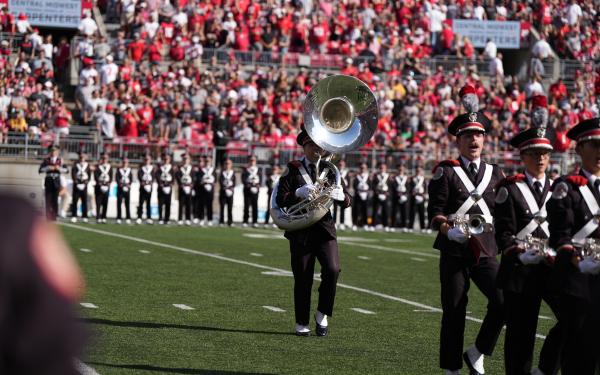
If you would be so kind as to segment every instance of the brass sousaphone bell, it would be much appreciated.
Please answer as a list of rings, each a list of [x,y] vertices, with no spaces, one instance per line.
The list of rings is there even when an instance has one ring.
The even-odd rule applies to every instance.
[[[270,201],[270,213],[275,224],[281,229],[291,231],[305,228],[319,221],[329,210],[333,202],[330,196],[332,189],[341,184],[341,177],[338,169],[332,161],[334,155],[356,150],[368,142],[375,132],[378,122],[378,107],[375,95],[365,83],[354,77],[343,75],[333,75],[319,81],[309,92],[304,103],[304,124],[306,131],[312,140],[320,147],[329,153],[327,157],[319,160],[318,164],[323,164],[325,168],[315,183],[316,190],[311,196],[290,207],[284,208],[278,207],[276,200],[278,189],[278,183],[273,189]],[[334,173],[334,184],[330,183],[329,173]]]

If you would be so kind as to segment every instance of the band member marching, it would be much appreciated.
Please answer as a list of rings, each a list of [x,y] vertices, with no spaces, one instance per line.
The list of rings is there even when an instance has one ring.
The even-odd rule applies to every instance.
[[[113,179],[113,172],[111,164],[109,162],[109,158],[107,153],[103,153],[99,163],[94,170],[95,188],[96,218],[97,223],[102,223],[106,224],[107,220],[106,218],[108,206],[108,202],[110,186]]]
[[[227,223],[230,227],[233,223],[232,211],[233,205],[234,190],[236,183],[235,171],[233,169],[233,164],[231,159],[226,159],[224,163],[224,167],[220,175],[220,190],[219,194],[220,212],[220,216],[219,221],[222,226],[225,222],[225,206],[227,206]]]
[[[411,231],[414,227],[417,212],[419,216],[419,222],[421,231],[425,231],[427,227],[425,223],[425,204],[426,182],[423,169],[422,167],[417,167],[415,175],[409,180],[410,200],[410,218],[408,228]]]
[[[486,128],[491,122],[481,112],[471,112],[456,117],[448,127],[448,132],[455,136],[460,155],[459,159],[442,161],[434,170],[434,175],[428,186],[429,199],[428,214],[431,219],[432,228],[439,231],[433,247],[440,250],[440,274],[442,309],[443,308],[440,343],[440,367],[448,374],[458,374],[464,359],[472,374],[484,374],[484,355],[491,355],[504,323],[502,294],[496,287],[496,277],[498,269],[497,250],[493,229],[488,229],[494,213],[495,186],[504,176],[499,167],[485,162],[481,158]],[[466,310],[471,280],[472,280],[488,300],[487,311],[474,345],[470,346],[463,354],[463,346]],[[464,225],[453,225],[457,219],[474,214],[480,214],[488,230],[480,234],[471,233]]]
[[[174,179],[174,173],[173,166],[171,163],[171,155],[165,153],[163,156],[163,163],[156,168],[156,175],[155,177],[158,184],[158,200],[159,224],[168,224],[170,217],[172,190]]]
[[[258,198],[261,179],[257,165],[256,166],[257,160],[255,156],[250,156],[249,166],[245,168],[242,174],[242,181],[244,185],[244,211],[243,222],[244,226],[248,226],[250,207],[252,210],[252,222],[254,226],[257,226],[258,212]]]
[[[353,227],[354,231],[358,227],[366,228],[368,223],[367,209],[369,200],[369,194],[371,190],[371,181],[367,163],[361,163],[359,172],[355,177],[353,182],[354,198],[352,209],[353,223]]]
[[[409,211],[409,201],[408,186],[409,178],[406,172],[404,164],[400,164],[398,167],[398,172],[393,178],[392,201],[392,221],[391,223],[392,227],[404,229],[407,227]]]
[[[345,223],[345,214],[346,208],[344,208],[342,202],[334,201],[333,210],[333,216],[334,222],[338,222],[337,221],[339,215],[339,229],[343,230],[346,228]],[[346,160],[340,159],[338,168],[340,172],[342,186],[346,191],[349,186],[349,171],[346,165]]]
[[[576,151],[581,159],[581,168],[578,174],[564,176],[556,180],[552,187],[552,195],[547,204],[550,234],[549,245],[557,251],[555,263],[556,280],[559,296],[559,312],[557,316],[559,324],[563,325],[565,343],[563,353],[561,373],[568,375],[574,374],[593,375],[600,364],[600,275],[600,258],[597,244],[600,240],[598,216],[600,212],[600,117],[580,122],[567,132],[567,137],[577,142]]]
[[[311,291],[314,275],[315,258],[321,265],[321,280],[317,310],[315,314],[317,336],[324,336],[328,334],[328,317],[332,316],[338,276],[340,271],[339,257],[335,224],[329,210],[321,219],[311,226],[293,231],[287,230],[284,235],[290,241],[291,262],[294,279],[295,331],[298,336],[308,336],[310,332],[309,322],[310,316]],[[300,160],[293,161],[288,164],[288,168],[280,180],[276,200],[279,207],[288,207],[310,196],[316,189],[314,183],[318,174],[315,163],[324,151],[314,143],[304,130],[298,134],[297,143],[303,147],[305,156]],[[341,186],[336,186],[331,193],[332,199],[343,202],[345,207],[350,206],[350,197]]]
[[[132,170],[129,165],[129,159],[125,156],[122,160],[122,165],[118,168],[116,173],[117,191],[117,224],[121,224],[122,214],[122,206],[125,206],[126,225],[131,223],[130,206],[130,195],[132,180]]]
[[[554,326],[545,341],[540,355],[539,368],[531,372],[540,304],[543,299],[556,314],[558,310],[556,294],[549,288],[553,274],[551,266],[554,259],[544,247],[549,235],[546,205],[551,196],[550,187],[552,182],[546,175],[552,149],[551,142],[546,136],[545,126],[521,131],[509,143],[519,150],[521,159],[525,167],[525,173],[508,177],[501,182],[497,191],[495,206],[495,220],[497,244],[502,253],[502,258],[497,281],[503,292],[506,311],[506,334],[504,348],[504,356],[506,375],[557,374],[562,344],[560,323]]]
[[[146,224],[152,224],[153,222],[151,218],[151,200],[155,172],[150,155],[145,155],[144,160],[144,164],[138,168],[138,180],[140,185],[139,192],[139,202],[137,210],[137,224],[142,224],[142,218],[145,204],[146,208]]]
[[[379,172],[373,175],[372,179],[374,192],[373,203],[373,211],[374,225],[380,228],[385,228],[386,231],[389,231],[389,222],[390,200],[392,190],[390,186],[392,181],[391,177],[387,170],[387,165],[382,162],[379,165]]]
[[[273,165],[271,171],[271,172],[266,182],[267,188],[268,189],[267,193],[268,203],[270,202],[270,198],[273,190],[273,187],[277,184],[279,180],[281,175],[280,171],[280,167],[277,165]],[[265,226],[268,224],[270,215],[269,214],[269,210],[267,210],[266,213],[265,222]],[[276,227],[274,223],[273,225]]]
[[[199,163],[198,169],[196,173],[197,209],[197,218],[201,221],[201,225],[207,224],[209,225],[213,225],[213,208],[214,194],[216,178],[214,168],[210,163],[210,159],[202,158]]]
[[[91,168],[87,161],[87,155],[82,150],[79,154],[79,160],[76,162],[71,171],[73,183],[72,196],[71,217],[71,222],[76,223],[77,221],[78,203],[80,199],[81,201],[82,221],[88,223],[88,192],[87,190],[91,175]]]
[[[57,146],[50,146],[50,155],[46,158],[43,161],[39,168],[39,173],[47,173],[44,182],[44,188],[46,212],[46,216],[48,220],[56,221],[58,213],[58,198],[61,188],[60,174],[68,172],[68,169],[62,165],[62,160],[59,156],[60,151]]]
[[[178,169],[176,175],[178,186],[179,199],[178,220],[179,225],[184,225],[183,217],[185,213],[185,225],[191,225],[192,213],[192,203],[194,192],[194,171],[189,154],[185,154],[183,158],[184,162]]]

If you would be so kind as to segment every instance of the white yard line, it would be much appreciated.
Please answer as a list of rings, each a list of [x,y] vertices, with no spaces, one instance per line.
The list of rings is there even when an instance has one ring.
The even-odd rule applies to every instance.
[[[81,248],[80,251],[86,253],[91,253],[92,251],[92,250],[85,248]]]
[[[276,312],[284,312],[287,311],[278,307],[270,306],[261,306],[264,308],[271,311]]]
[[[150,251],[146,250],[139,250],[140,253],[145,254],[150,254]]]
[[[367,256],[358,256],[358,259],[365,260],[370,260],[371,258]]]
[[[98,372],[78,359],[75,359],[75,366],[78,372],[82,375],[100,375]]]
[[[352,310],[359,313],[363,314],[372,315],[376,314],[375,312],[368,310],[360,308],[351,308],[351,310]]]
[[[252,256],[257,257],[263,257],[263,254],[259,253],[253,253],[255,252],[249,254]]]
[[[184,310],[194,310],[194,308],[184,304],[173,304],[173,306],[179,309]]]
[[[244,265],[270,271],[276,271],[280,273],[290,273],[290,271],[278,268],[263,265],[257,263],[249,262],[214,254],[172,245],[148,240],[142,238],[86,227],[65,223],[61,223],[63,226],[75,229],[124,239],[136,242],[143,243],[157,247],[161,247],[171,249],[190,254],[199,255],[232,263]],[[337,283],[338,287],[378,297],[385,299],[399,302],[421,309],[433,311],[442,312],[440,308],[435,307],[398,297],[342,283]],[[465,319],[482,324],[482,320],[468,316]],[[537,338],[545,339],[545,336],[536,334]],[[359,244],[362,246],[369,247],[374,245]],[[426,256],[430,254],[417,254],[422,256]]]
[[[96,309],[98,309],[98,306],[92,303],[81,302],[80,305],[85,308]]]
[[[425,259],[414,257],[409,258],[414,261],[421,262],[426,262],[426,260]]]

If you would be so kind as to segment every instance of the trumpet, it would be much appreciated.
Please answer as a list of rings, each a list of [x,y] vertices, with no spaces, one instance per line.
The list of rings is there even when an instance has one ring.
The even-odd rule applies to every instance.
[[[542,254],[546,256],[555,257],[557,252],[550,247],[549,247],[547,239],[538,238],[533,236],[530,234],[523,239],[520,239],[515,237],[515,241],[525,249],[525,251],[535,251]]]
[[[493,229],[493,224],[487,221],[484,215],[479,214],[475,214],[471,215],[467,214],[461,215],[453,214],[448,216],[448,220],[453,227],[461,228],[464,233],[469,237],[487,232],[491,232]]]
[[[586,238],[584,244],[574,244],[574,246],[578,251],[582,259],[590,257],[596,262],[600,261],[600,243],[596,239],[592,238]]]

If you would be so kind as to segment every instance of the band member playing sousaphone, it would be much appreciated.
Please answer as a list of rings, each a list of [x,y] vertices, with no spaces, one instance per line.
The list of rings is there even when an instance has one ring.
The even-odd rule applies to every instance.
[[[151,218],[151,199],[154,180],[155,182],[155,172],[150,155],[144,155],[144,163],[138,169],[138,180],[140,185],[139,190],[139,202],[137,210],[137,217],[136,224],[142,224],[142,217],[144,209],[144,204],[146,207],[146,224],[152,224],[153,222]]]
[[[370,196],[372,181],[367,164],[363,162],[360,166],[360,170],[356,175],[353,182],[354,198],[352,210],[353,222],[353,229],[355,230],[359,227],[367,228],[368,222],[368,214],[367,209]]]
[[[219,178],[220,186],[219,198],[220,208],[220,216],[219,221],[221,225],[225,225],[225,213],[227,213],[227,225],[231,226],[233,222],[232,210],[233,206],[234,191],[236,183],[236,179],[235,172],[233,168],[233,163],[231,159],[225,159],[224,166]],[[227,211],[225,211],[225,207],[227,207]]]
[[[372,176],[372,185],[374,190],[373,203],[373,215],[374,225],[380,229],[384,229],[389,232],[389,213],[390,209],[391,185],[392,180],[390,175],[387,170],[387,165],[383,162],[379,162],[379,171]]]
[[[397,174],[393,177],[392,200],[392,221],[391,223],[392,227],[399,228],[403,230],[406,229],[409,216],[409,202],[408,185],[409,179],[404,164],[399,164]]]
[[[339,229],[343,230],[346,228],[345,221],[346,216],[345,215],[346,208],[343,207],[342,202],[334,201],[333,212],[334,223],[339,219]],[[343,189],[348,189],[350,177],[348,168],[346,167],[346,163],[343,159],[339,161],[339,168],[341,179]]]
[[[555,325],[546,339],[542,348],[538,368],[531,372],[540,304],[543,299],[557,315],[558,306],[556,293],[550,288],[553,276],[552,264],[554,260],[546,241],[550,235],[547,219],[546,203],[551,197],[550,189],[552,182],[546,174],[552,150],[551,142],[546,135],[546,122],[533,124],[540,127],[530,128],[519,133],[509,142],[513,147],[519,150],[522,163],[526,166],[524,174],[518,174],[505,178],[499,185],[496,197],[495,217],[496,237],[499,249],[503,252],[497,281],[504,294],[506,313],[506,334],[504,348],[504,356],[506,375],[541,374],[557,374],[562,344],[562,334],[559,322]],[[545,108],[546,98],[542,96],[533,97],[534,113],[538,108]]]
[[[132,170],[129,166],[129,160],[126,155],[122,160],[122,164],[120,168],[117,169],[116,177],[117,187],[117,224],[121,224],[121,220],[122,218],[121,213],[123,203],[125,207],[126,220],[126,224],[131,224],[130,205],[130,193],[132,181]]]
[[[171,163],[171,155],[164,152],[162,159],[162,164],[158,165],[155,169],[156,174],[155,178],[158,184],[158,200],[159,224],[168,224],[170,218],[172,187],[175,180],[173,166]]]
[[[103,153],[99,163],[94,170],[95,188],[96,218],[97,223],[107,223],[106,215],[107,215],[108,202],[110,186],[113,179],[113,171],[110,163],[109,162],[109,158],[107,153]]]
[[[77,222],[78,202],[81,200],[82,221],[88,223],[88,192],[87,190],[91,175],[91,168],[87,161],[87,156],[84,151],[80,151],[78,160],[74,165],[71,171],[73,183],[71,214],[72,215],[71,222],[75,223]]]
[[[242,174],[242,180],[244,187],[244,211],[243,222],[244,226],[248,225],[250,214],[249,212],[252,208],[252,222],[254,226],[257,226],[258,214],[258,198],[261,179],[257,165],[257,160],[255,156],[250,156],[249,165],[245,168]]]
[[[547,204],[550,237],[549,244],[557,253],[555,263],[556,279],[554,284],[557,288],[559,297],[558,320],[563,327],[565,341],[562,357],[561,373],[567,375],[576,374],[591,375],[596,374],[600,359],[600,280],[600,260],[598,245],[600,238],[599,220],[600,212],[600,117],[582,121],[567,132],[567,137],[577,142],[576,151],[581,159],[580,173],[561,177],[555,181],[552,187],[552,195]]]
[[[436,167],[428,187],[429,199],[428,211],[432,228],[439,231],[433,247],[440,250],[440,274],[442,309],[442,320],[440,344],[440,367],[448,374],[458,374],[464,359],[472,374],[484,374],[484,355],[491,355],[504,323],[502,294],[496,287],[496,276],[498,269],[497,250],[492,223],[494,214],[495,186],[504,176],[498,166],[484,162],[481,158],[486,129],[491,122],[482,112],[470,112],[456,117],[448,127],[448,132],[455,136],[460,155],[458,159],[442,161]],[[471,280],[488,299],[487,311],[475,343],[463,353],[464,332],[467,303]]]
[[[178,191],[179,197],[178,222],[179,225],[191,225],[192,213],[192,202],[194,190],[193,191],[194,183],[194,169],[191,162],[191,158],[189,154],[185,154],[183,157],[184,163],[177,169],[176,177],[179,189]],[[185,222],[182,220],[185,213]]]

